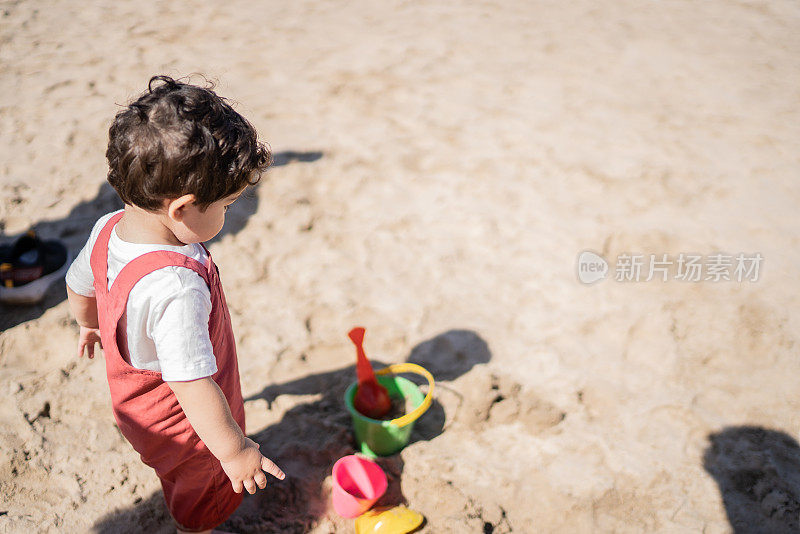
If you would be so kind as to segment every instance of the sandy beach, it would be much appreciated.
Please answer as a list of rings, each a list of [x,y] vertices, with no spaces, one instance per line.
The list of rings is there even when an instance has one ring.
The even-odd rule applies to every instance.
[[[79,2],[0,1],[0,243],[33,228],[79,252],[95,220],[122,205],[105,181],[108,125],[118,109],[145,88],[150,75],[206,77],[250,119],[275,153],[275,166],[229,212],[225,228],[208,246],[220,270],[236,336],[249,435],[288,475],[246,499],[223,527],[237,533],[353,533],[353,522],[338,517],[330,505],[330,469],[337,458],[354,452],[351,423],[341,396],[354,377],[355,353],[346,334],[355,324],[367,327],[366,352],[379,366],[408,361],[422,364],[437,378],[436,400],[401,453],[380,461],[390,480],[385,504],[404,503],[426,516],[425,533],[642,532],[797,532],[800,528],[800,357],[800,277],[800,5],[790,1],[554,1],[212,2]],[[76,358],[77,326],[69,313],[62,280],[38,306],[0,308],[0,525],[2,533],[173,533],[157,478],[119,433],[112,415],[103,359]],[[621,256],[762,256],[757,280],[678,280],[677,262],[651,281],[617,280]],[[584,285],[576,274],[578,254],[587,249],[609,261],[607,279]]]

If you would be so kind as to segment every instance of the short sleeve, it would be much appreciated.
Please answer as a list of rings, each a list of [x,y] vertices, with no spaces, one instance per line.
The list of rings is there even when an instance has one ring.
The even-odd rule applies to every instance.
[[[149,335],[153,340],[162,375],[163,381],[189,381],[213,375],[218,371],[209,334],[209,320],[212,306],[208,289],[204,287],[185,286],[163,299],[155,307],[150,322]]]
[[[66,274],[65,280],[68,287],[77,294],[87,297],[95,297],[94,279],[91,267],[91,253],[97,238],[100,232],[110,218],[119,211],[108,214],[99,219],[94,226],[86,243],[69,268]]]
[[[77,294],[87,297],[95,297],[95,292],[93,282],[93,275],[90,264],[91,249],[90,242],[87,242],[67,271],[65,279],[68,287]]]

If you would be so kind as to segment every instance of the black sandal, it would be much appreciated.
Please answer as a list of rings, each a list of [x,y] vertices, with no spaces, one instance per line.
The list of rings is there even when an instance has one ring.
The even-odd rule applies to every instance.
[[[51,283],[65,274],[69,260],[69,253],[66,247],[62,242],[54,240],[42,241],[34,231],[30,230],[11,245],[0,246],[0,301],[8,303],[23,303],[28,304],[38,302],[44,298],[46,291]]]

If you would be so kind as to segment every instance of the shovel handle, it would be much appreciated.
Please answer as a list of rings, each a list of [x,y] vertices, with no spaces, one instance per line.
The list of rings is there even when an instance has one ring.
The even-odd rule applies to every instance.
[[[410,363],[401,363],[399,364],[392,364],[387,367],[374,372],[378,376],[390,374],[397,374],[407,372],[421,375],[426,378],[429,386],[428,392],[420,405],[411,412],[388,422],[400,427],[405,426],[419,418],[430,406],[432,402],[435,382],[431,373],[424,368],[416,364]]]

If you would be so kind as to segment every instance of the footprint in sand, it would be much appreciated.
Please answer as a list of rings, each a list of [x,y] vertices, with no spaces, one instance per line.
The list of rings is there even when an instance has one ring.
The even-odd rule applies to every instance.
[[[535,433],[541,432],[557,425],[566,418],[566,413],[551,403],[529,391],[524,390],[521,384],[506,376],[491,373],[484,368],[473,373],[457,383],[457,389],[463,392],[463,404],[461,408],[461,422],[476,430],[498,425],[519,422],[530,432]]]

